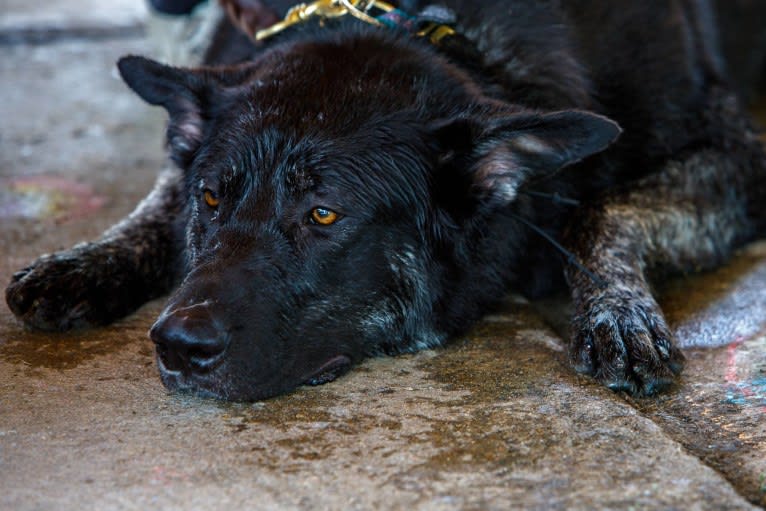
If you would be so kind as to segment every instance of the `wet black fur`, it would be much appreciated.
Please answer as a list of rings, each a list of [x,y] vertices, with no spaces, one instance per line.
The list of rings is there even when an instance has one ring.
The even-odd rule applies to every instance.
[[[169,110],[168,146],[178,169],[165,170],[153,194],[128,218],[97,241],[42,258],[15,275],[5,294],[10,308],[29,325],[51,331],[111,322],[181,282],[152,331],[164,384],[227,399],[259,399],[291,390],[296,385],[329,381],[366,356],[435,347],[466,328],[513,289],[535,297],[569,284],[575,306],[571,355],[574,366],[614,388],[647,395],[671,383],[684,364],[647,283],[652,273],[686,271],[722,263],[732,248],[764,232],[766,183],[764,151],[728,80],[718,47],[714,16],[704,1],[604,2],[600,0],[464,2],[442,2],[457,13],[457,29],[470,43],[439,47],[410,35],[364,25],[352,19],[291,30],[256,48],[224,30],[209,58],[230,65],[183,71],[135,56],[122,59],[119,68],[128,85],[147,101]],[[580,263],[571,264],[528,224],[534,224],[566,245]],[[329,227],[312,223],[311,210],[317,206],[338,212],[341,218]],[[552,199],[558,195],[579,201],[580,207]],[[214,208],[205,203],[206,192],[221,201]]]

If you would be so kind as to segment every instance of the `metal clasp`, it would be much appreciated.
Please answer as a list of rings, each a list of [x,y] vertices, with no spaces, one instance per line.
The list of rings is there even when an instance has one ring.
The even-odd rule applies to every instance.
[[[256,41],[260,41],[272,36],[294,25],[305,22],[313,18],[317,17],[323,20],[340,17],[349,14],[372,25],[380,25],[379,21],[368,13],[373,9],[377,9],[385,13],[393,10],[394,6],[378,0],[318,0],[309,4],[302,3],[291,8],[283,20],[265,29],[257,31],[254,36]]]

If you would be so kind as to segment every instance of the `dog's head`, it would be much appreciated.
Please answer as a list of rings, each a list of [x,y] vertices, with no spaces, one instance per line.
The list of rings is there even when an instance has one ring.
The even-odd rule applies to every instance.
[[[477,314],[478,306],[459,297],[459,284],[472,271],[466,265],[491,264],[497,247],[481,237],[492,214],[512,205],[524,180],[553,172],[605,148],[618,135],[619,127],[603,117],[577,110],[539,114],[487,97],[469,76],[424,45],[374,31],[367,35],[335,36],[316,41],[283,43],[251,63],[229,68],[176,69],[139,57],[124,57],[118,65],[127,84],[149,103],[164,106],[169,113],[168,143],[172,157],[186,173],[188,223],[186,233],[189,273],[152,329],[164,384],[236,401],[258,399],[282,393],[303,384],[330,381],[364,356],[432,347]],[[474,282],[497,295],[504,282]],[[495,275],[503,281],[503,269],[480,274]]]

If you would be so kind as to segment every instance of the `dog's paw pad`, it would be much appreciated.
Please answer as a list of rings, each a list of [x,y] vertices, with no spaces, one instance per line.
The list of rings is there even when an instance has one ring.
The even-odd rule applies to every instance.
[[[87,317],[92,309],[93,295],[92,291],[97,278],[93,272],[98,270],[92,267],[90,259],[75,251],[69,251],[51,255],[43,256],[30,266],[15,273],[12,277],[5,294],[8,306],[15,315],[30,326],[44,330],[67,330],[75,327],[88,325],[90,321]]]
[[[573,339],[570,349],[570,360],[577,371],[592,376],[611,389],[637,395],[651,395],[670,386],[682,369],[684,356],[672,343],[670,333],[658,308],[652,303],[632,303],[609,307],[609,300],[591,302],[598,304],[575,317]]]

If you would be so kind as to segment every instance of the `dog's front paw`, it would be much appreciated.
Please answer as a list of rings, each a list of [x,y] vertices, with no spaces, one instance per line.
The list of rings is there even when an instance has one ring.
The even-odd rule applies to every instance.
[[[592,297],[578,311],[573,322],[573,336],[570,352],[571,361],[578,372],[591,375],[613,390],[623,390],[638,396],[650,395],[670,385],[683,368],[684,355],[674,346],[670,332],[656,302],[650,297],[638,298],[613,297],[602,294]]]
[[[62,331],[80,327],[105,324],[115,319],[115,309],[120,309],[122,297],[109,292],[116,291],[115,286],[121,279],[114,274],[110,275],[110,266],[114,265],[114,259],[93,245],[83,245],[74,249],[43,256],[28,267],[14,274],[6,290],[6,301],[12,312],[28,325],[43,330]]]

